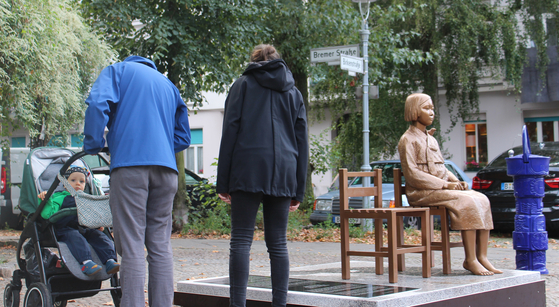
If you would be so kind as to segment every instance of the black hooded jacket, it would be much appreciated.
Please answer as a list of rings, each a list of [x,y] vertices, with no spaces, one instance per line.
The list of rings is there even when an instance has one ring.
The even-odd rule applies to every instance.
[[[306,113],[302,96],[295,86],[292,74],[283,60],[279,59],[270,61],[251,63],[240,78],[232,85],[225,103],[225,108],[222,137],[219,155],[217,181],[217,193],[228,193],[239,191],[258,193],[279,197],[290,197],[295,200],[302,201],[304,196],[308,157],[308,147]]]

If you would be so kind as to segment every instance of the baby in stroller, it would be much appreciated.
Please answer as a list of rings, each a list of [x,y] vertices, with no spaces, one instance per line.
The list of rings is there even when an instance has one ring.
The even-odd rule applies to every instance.
[[[113,274],[119,271],[120,265],[116,260],[117,258],[113,242],[101,229],[92,229],[79,225],[78,221],[78,217],[74,215],[65,217],[59,220],[54,224],[55,232],[58,241],[66,243],[69,249],[78,262],[82,265],[81,270],[85,275],[90,276],[95,274],[102,270],[102,267],[92,261],[91,252],[89,246],[93,247],[99,258],[105,265],[107,274]],[[69,192],[65,190],[53,194],[48,200],[41,214],[42,218],[47,219],[60,210],[65,208],[76,207],[75,199]],[[86,184],[86,179],[89,174],[87,168],[76,165],[71,165],[67,170],[64,175],[71,187],[78,191],[83,191]],[[38,195],[39,199],[43,200],[48,192],[44,191]]]

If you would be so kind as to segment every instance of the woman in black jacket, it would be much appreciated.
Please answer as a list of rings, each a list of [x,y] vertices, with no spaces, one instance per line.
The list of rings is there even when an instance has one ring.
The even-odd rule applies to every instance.
[[[230,281],[230,306],[246,306],[246,291],[249,273],[250,255],[256,216],[260,203],[263,203],[265,238],[271,262],[273,306],[285,306],[288,286],[289,270],[289,261],[286,236],[288,213],[297,209],[304,196],[308,157],[308,147],[306,113],[301,93],[294,85],[294,80],[291,72],[272,45],[259,45],[253,50],[248,67],[243,74],[231,87],[225,105],[223,128],[218,167],[217,190],[221,199],[231,204]]]

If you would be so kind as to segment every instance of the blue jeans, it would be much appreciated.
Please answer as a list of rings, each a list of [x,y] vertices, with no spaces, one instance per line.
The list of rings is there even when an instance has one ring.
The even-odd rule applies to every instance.
[[[275,307],[286,306],[289,275],[289,260],[286,235],[289,210],[291,198],[267,196],[260,193],[251,193],[239,191],[232,193],[231,218],[231,230],[229,276],[230,282],[230,307],[246,307],[246,295],[250,262],[250,253],[253,237],[256,217],[260,204],[263,203],[263,211],[265,234],[265,240],[270,258],[273,300],[271,305]]]
[[[55,230],[57,236],[57,240],[65,243],[73,255],[80,264],[87,260],[92,260],[89,244],[94,249],[99,258],[102,262],[101,265],[105,264],[107,260],[112,259],[116,260],[116,254],[113,242],[106,234],[96,229],[82,228],[82,233],[77,229],[69,227],[62,227]]]

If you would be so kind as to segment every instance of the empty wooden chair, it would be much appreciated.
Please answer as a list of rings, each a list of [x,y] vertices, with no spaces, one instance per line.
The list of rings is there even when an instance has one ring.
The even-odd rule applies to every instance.
[[[443,267],[443,274],[451,274],[451,259],[450,248],[457,247],[463,247],[463,242],[450,242],[450,219],[446,207],[442,206],[430,206],[431,223],[430,234],[431,241],[430,243],[432,251],[442,251]],[[403,174],[400,169],[394,168],[394,194],[396,207],[402,207],[402,197],[405,193],[405,187],[402,183]],[[434,241],[434,233],[433,216],[438,216],[440,216],[441,224],[441,241]],[[403,256],[398,259],[399,270],[405,269],[405,262]],[[432,262],[431,266],[434,266],[434,258],[432,253],[431,258]],[[422,207],[417,207],[411,206],[415,208],[420,208]]]
[[[431,268],[430,231],[429,208],[415,208],[411,207],[387,208],[382,208],[382,171],[378,169],[371,172],[349,172],[345,169],[339,169],[340,193],[340,213],[341,247],[342,279],[350,279],[350,256],[362,256],[375,257],[375,270],[378,275],[383,275],[383,258],[388,258],[389,282],[396,283],[398,279],[398,256],[407,253],[422,253],[422,275],[426,278],[431,276]],[[374,219],[375,251],[360,251],[350,250],[349,223],[349,218],[364,219]],[[404,246],[398,239],[403,231],[402,223],[397,223],[405,216],[416,216],[421,218],[422,228],[422,240],[421,245],[413,246]],[[374,195],[374,208],[349,209],[349,197],[369,197]],[[372,177],[372,187],[348,187],[348,181],[349,177]],[[383,248],[383,218],[387,223],[387,246]]]

